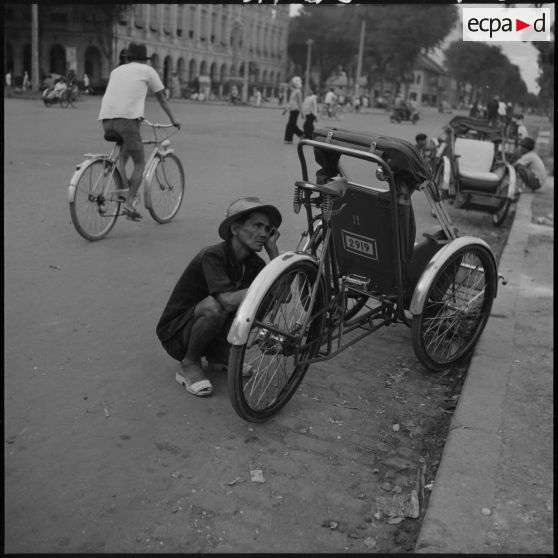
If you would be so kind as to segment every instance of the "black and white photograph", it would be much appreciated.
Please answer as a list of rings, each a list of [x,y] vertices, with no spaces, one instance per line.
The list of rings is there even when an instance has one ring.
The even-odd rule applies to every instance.
[[[341,0],[236,0],[175,4],[17,2],[3,4],[4,121],[4,530],[4,554],[457,554],[554,554],[554,413],[553,388],[555,3],[455,2],[424,3]]]

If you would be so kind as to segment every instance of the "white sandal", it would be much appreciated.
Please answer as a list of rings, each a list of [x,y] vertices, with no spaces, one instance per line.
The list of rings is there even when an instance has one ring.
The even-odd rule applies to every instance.
[[[191,383],[188,379],[177,372],[175,376],[175,380],[180,384],[185,386],[186,390],[190,393],[194,395],[202,397],[210,395],[213,393],[213,387],[211,383],[208,379],[199,380],[193,383]]]

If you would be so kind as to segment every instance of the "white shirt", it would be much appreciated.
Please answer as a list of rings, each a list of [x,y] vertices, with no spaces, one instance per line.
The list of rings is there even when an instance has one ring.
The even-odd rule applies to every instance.
[[[334,103],[337,99],[336,95],[331,91],[328,91],[326,94],[325,99],[325,103],[329,105]]]
[[[540,184],[543,185],[546,178],[547,172],[543,162],[537,154],[533,151],[529,151],[521,156],[515,163],[514,165],[522,165],[533,172],[535,176],[539,179]]]
[[[520,124],[518,125],[517,134],[520,140],[528,136],[528,131],[524,124]]]
[[[318,113],[317,98],[315,94],[312,94],[305,97],[302,106],[302,112],[303,116],[308,116],[306,115],[312,114],[318,118]]]
[[[103,98],[98,120],[117,118],[135,119],[144,117],[145,101],[148,89],[155,93],[164,90],[164,86],[157,72],[149,65],[137,62],[131,62],[117,67],[111,72],[108,84]]]

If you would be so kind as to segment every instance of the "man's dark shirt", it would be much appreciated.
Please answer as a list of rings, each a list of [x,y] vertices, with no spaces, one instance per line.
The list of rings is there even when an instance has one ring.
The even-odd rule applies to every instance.
[[[265,262],[261,257],[254,253],[241,262],[237,261],[230,242],[222,243],[205,248],[196,255],[185,270],[173,290],[157,326],[156,331],[158,338],[162,341],[167,340],[180,330],[193,314],[195,306],[206,297],[248,288],[258,273],[265,266]]]

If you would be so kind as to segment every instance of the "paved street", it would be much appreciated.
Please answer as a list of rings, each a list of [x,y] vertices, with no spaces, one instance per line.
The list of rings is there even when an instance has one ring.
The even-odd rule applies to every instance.
[[[255,194],[283,210],[281,251],[295,248],[305,220],[291,213],[293,182],[301,176],[295,146],[282,144],[285,117],[277,110],[174,102],[173,109],[184,128],[172,141],[185,166],[188,186],[184,205],[174,221],[161,227],[145,212],[142,224],[121,219],[106,239],[92,244],[79,237],[70,221],[66,190],[73,169],[85,152],[104,152],[107,148],[96,120],[100,98],[88,98],[76,109],[45,108],[39,101],[5,99],[4,195],[5,257],[5,552],[391,552],[403,546],[405,533],[399,525],[374,516],[384,500],[400,493],[407,498],[422,464],[417,459],[428,445],[427,430],[445,417],[441,403],[448,398],[448,379],[423,372],[413,354],[410,331],[400,324],[381,331],[333,360],[312,367],[295,397],[278,416],[262,426],[245,423],[234,412],[227,397],[225,376],[210,376],[217,392],[209,399],[193,398],[174,382],[175,363],[164,352],[155,336],[155,325],[171,290],[190,258],[203,246],[219,241],[216,229],[230,200]],[[339,126],[413,139],[418,131],[433,134],[452,116],[424,111],[422,123],[390,125],[387,113],[347,114]],[[419,233],[435,223],[418,194],[413,198]],[[146,115],[150,120],[167,122],[158,104],[149,102]],[[265,483],[250,482],[250,469],[262,469]]]

